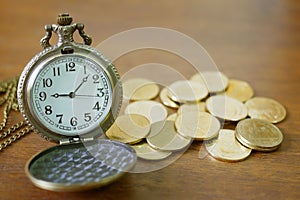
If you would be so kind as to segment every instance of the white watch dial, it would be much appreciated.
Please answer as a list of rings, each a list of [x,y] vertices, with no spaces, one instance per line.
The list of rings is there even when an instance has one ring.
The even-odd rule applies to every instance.
[[[37,75],[36,76],[32,83],[32,87],[30,91],[31,108],[34,112],[34,117],[48,129],[53,132],[68,136],[81,135],[97,129],[109,112],[112,104],[112,88],[110,82],[110,80],[101,66],[91,60],[84,57],[73,55],[67,55],[55,58],[45,64],[42,69],[38,68],[32,73]]]

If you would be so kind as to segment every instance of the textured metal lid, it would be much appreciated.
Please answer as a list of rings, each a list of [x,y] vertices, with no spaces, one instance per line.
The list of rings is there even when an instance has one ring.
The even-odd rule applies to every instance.
[[[115,141],[101,139],[93,141],[82,143],[63,145],[55,146],[41,152],[28,161],[25,171],[27,175],[36,186],[47,190],[58,191],[79,191],[91,189],[106,185],[118,179],[127,172],[132,169],[137,159],[135,151],[128,145]]]

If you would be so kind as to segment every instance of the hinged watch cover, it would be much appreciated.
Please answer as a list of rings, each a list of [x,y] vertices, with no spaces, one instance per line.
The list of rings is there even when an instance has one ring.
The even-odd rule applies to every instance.
[[[34,156],[26,165],[25,171],[30,180],[37,186],[44,189],[54,191],[62,191],[66,192],[79,191],[91,189],[106,185],[121,177],[125,173],[132,169],[135,163],[137,158],[134,150],[129,146],[120,142],[102,139],[101,139],[88,142],[54,146]]]

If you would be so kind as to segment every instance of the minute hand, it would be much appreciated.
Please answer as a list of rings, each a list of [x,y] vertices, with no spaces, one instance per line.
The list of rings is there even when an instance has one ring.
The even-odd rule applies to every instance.
[[[82,81],[79,85],[75,90],[73,93],[74,95],[84,83],[88,81],[87,80],[90,74],[88,75],[85,77],[84,77]]]

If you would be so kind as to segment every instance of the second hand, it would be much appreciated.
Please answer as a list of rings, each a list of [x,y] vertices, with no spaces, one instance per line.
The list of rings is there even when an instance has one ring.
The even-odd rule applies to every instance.
[[[76,93],[75,97],[88,97],[99,98],[101,96],[93,95],[77,95]]]

